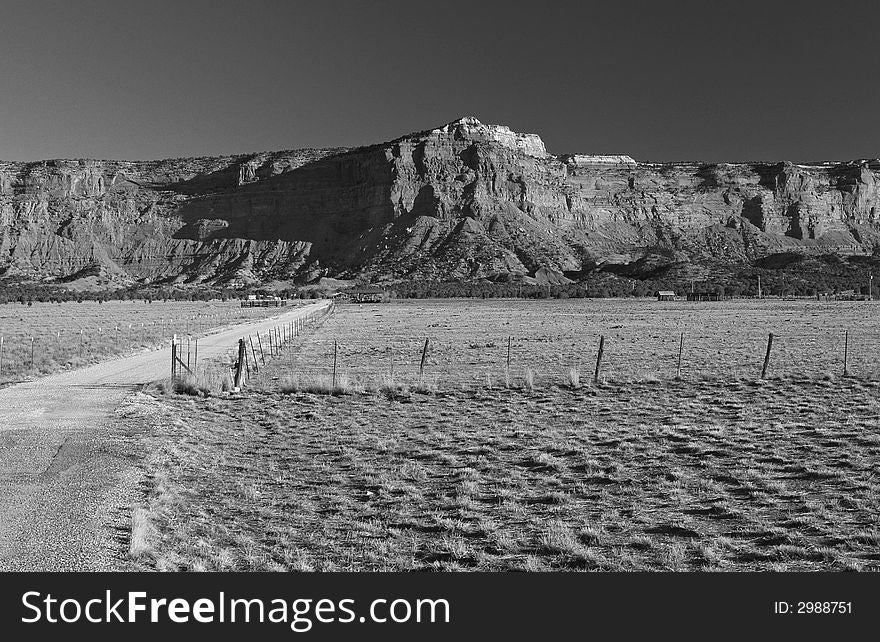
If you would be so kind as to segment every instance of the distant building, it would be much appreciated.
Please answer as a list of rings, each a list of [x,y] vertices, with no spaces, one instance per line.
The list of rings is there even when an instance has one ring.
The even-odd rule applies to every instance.
[[[362,303],[374,303],[387,302],[391,297],[391,293],[387,290],[381,287],[375,286],[359,286],[342,293],[353,302]]]
[[[658,301],[671,301],[675,300],[676,295],[674,291],[656,291],[655,295]]]
[[[724,297],[720,293],[716,292],[692,292],[687,294],[687,301],[721,301]]]
[[[289,302],[287,299],[282,299],[278,296],[266,297],[258,297],[254,295],[248,295],[247,299],[241,301],[241,307],[284,307],[288,306]]]
[[[834,299],[839,300],[851,301],[866,300],[870,300],[869,295],[861,293],[854,290],[844,290],[838,292],[834,295]]]

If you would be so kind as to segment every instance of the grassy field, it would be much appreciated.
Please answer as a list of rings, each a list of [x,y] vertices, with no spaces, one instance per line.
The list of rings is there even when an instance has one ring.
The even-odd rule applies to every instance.
[[[764,355],[732,349],[707,356],[696,347],[722,344],[721,338],[759,338],[779,326],[782,341],[797,334],[834,337],[847,327],[855,337],[868,335],[873,306],[784,304],[680,305],[601,301],[584,302],[434,301],[363,307],[341,306],[318,330],[301,336],[298,347],[265,367],[244,393],[203,398],[159,394],[147,500],[139,512],[137,558],[144,568],[215,570],[880,570],[880,425],[880,383],[872,379],[867,349],[851,363],[861,376],[835,377],[828,354],[823,366],[813,364],[803,343],[790,344],[784,375],[757,382],[754,371]],[[356,382],[342,395],[290,392],[294,373],[321,372],[334,336],[346,348],[338,365],[353,378],[382,377],[382,348],[390,344],[400,353],[394,386],[386,380],[360,392]],[[599,385],[572,386],[566,373],[575,345],[594,346],[599,331],[622,348],[609,350],[609,377]],[[683,380],[643,364],[657,361],[647,347],[680,329],[693,339]],[[419,340],[428,333],[437,341],[427,363],[437,391],[415,392],[402,384],[417,377]],[[505,386],[506,335],[516,335],[516,368],[542,368],[533,381],[523,375]],[[409,345],[417,356],[403,359]]]
[[[174,333],[183,338],[190,334],[197,336],[226,325],[262,318],[277,313],[278,308],[241,308],[238,301],[209,301],[205,302],[155,301],[151,303],[140,301],[121,301],[69,303],[35,303],[31,306],[16,304],[0,305],[0,335],[3,339],[2,360],[0,364],[0,384],[93,363],[118,355],[156,347],[170,340]],[[33,338],[33,362],[30,356]]]
[[[340,306],[340,311],[294,355],[291,370],[308,378],[332,372],[334,341],[337,342],[337,371],[365,384],[390,375],[409,380],[417,377],[425,338],[430,339],[424,372],[447,385],[493,385],[505,380],[508,341],[511,337],[511,381],[520,383],[530,369],[539,385],[562,383],[574,367],[585,381],[593,376],[600,334],[605,336],[602,376],[609,381],[668,379],[676,377],[680,340],[683,332],[682,379],[756,379],[761,371],[769,332],[775,333],[768,376],[822,376],[843,374],[845,331],[849,331],[848,364],[850,373],[865,377],[877,377],[880,360],[880,303],[747,300],[697,303],[644,300],[571,300],[566,301],[468,300],[407,301],[384,305]]]

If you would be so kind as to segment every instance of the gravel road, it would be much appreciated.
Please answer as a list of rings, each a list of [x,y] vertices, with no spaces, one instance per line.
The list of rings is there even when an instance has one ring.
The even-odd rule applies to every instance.
[[[146,453],[144,422],[125,418],[117,409],[131,401],[140,385],[169,376],[171,350],[167,348],[114,360],[0,389],[0,571],[21,571],[128,570],[126,559],[132,504],[139,500],[142,472],[139,465]],[[328,301],[321,301],[257,322],[230,327],[199,339],[199,361],[228,353],[235,348],[239,336],[262,331],[326,307]]]

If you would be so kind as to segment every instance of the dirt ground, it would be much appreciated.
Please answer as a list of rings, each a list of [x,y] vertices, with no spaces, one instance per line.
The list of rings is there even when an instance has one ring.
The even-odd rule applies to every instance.
[[[129,570],[132,560],[128,557],[131,535],[138,531],[132,508],[140,505],[145,491],[141,486],[148,456],[166,424],[162,423],[162,407],[146,395],[137,392],[146,384],[169,375],[169,351],[148,351],[0,389],[0,571],[66,571]],[[275,312],[279,316],[231,327],[203,338],[200,354],[205,361],[226,359],[243,333],[262,332],[313,311],[326,303],[317,303],[313,308],[291,308]]]

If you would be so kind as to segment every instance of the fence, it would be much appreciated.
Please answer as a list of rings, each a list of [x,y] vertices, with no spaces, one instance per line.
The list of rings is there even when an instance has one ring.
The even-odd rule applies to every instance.
[[[662,338],[624,332],[590,332],[577,339],[551,340],[540,337],[504,336],[476,341],[448,336],[362,336],[356,339],[326,336],[310,337],[291,359],[290,372],[303,379],[343,374],[363,384],[389,377],[403,381],[431,377],[447,385],[512,383],[529,377],[540,382],[561,384],[569,381],[572,369],[581,382],[695,379],[769,379],[783,377],[831,378],[844,376],[868,378],[880,378],[880,332],[830,331],[820,334],[755,331],[711,334],[682,331]]]
[[[96,362],[114,355],[127,354],[167,346],[176,334],[183,349],[188,336],[191,343],[197,337],[228,324],[251,321],[267,316],[270,311],[241,309],[237,301],[221,302],[158,302],[128,301],[124,302],[88,303],[37,303],[32,306],[9,304],[0,306],[0,383],[19,381],[23,377],[47,374],[66,368],[74,368]]]
[[[289,345],[309,328],[314,328],[335,311],[335,304],[331,301],[327,306],[293,320],[276,325],[261,333],[250,334],[239,339],[229,366],[234,388],[239,390],[270,361],[288,354],[292,357],[293,353],[288,351]],[[175,337],[171,347],[171,379],[181,378],[186,373],[192,375],[196,373],[198,343],[195,343],[194,361],[190,361],[191,353],[189,341],[186,345],[186,361],[183,360],[183,344],[178,344]]]

